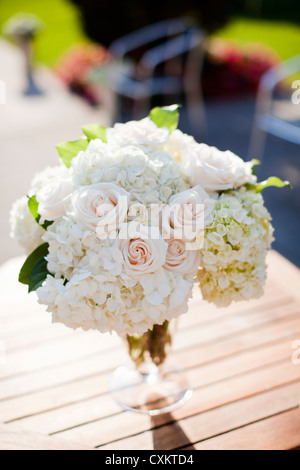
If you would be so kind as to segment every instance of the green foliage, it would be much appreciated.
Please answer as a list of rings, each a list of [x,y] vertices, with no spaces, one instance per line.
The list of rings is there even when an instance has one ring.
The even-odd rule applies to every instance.
[[[256,166],[260,165],[261,164],[260,160],[256,159],[254,159],[251,161],[252,167],[252,174],[255,175],[256,173]]]
[[[107,142],[106,135],[106,128],[100,125],[96,124],[93,124],[82,127],[83,134],[84,133],[85,134],[89,141],[96,139],[100,139],[104,142],[106,143]]]
[[[179,121],[179,105],[173,105],[168,107],[157,107],[153,109],[150,113],[150,117],[153,122],[159,127],[165,127],[169,129],[170,133],[177,129]]]
[[[31,214],[38,223],[40,219],[40,215],[38,213],[38,208],[39,204],[38,203],[35,195],[29,198],[28,199],[28,206]]]
[[[257,192],[261,192],[265,189],[269,187],[277,187],[279,188],[288,187],[291,189],[292,189],[292,185],[287,181],[282,181],[280,178],[273,176],[271,177],[270,177],[266,180],[255,185],[255,191]]]
[[[31,197],[28,197],[28,206],[31,214],[35,219],[38,224],[46,230],[47,230],[48,227],[53,224],[53,221],[45,221],[41,226],[40,221],[41,218],[38,212],[39,203],[38,202],[35,195]]]
[[[60,144],[56,147],[61,158],[66,167],[69,168],[71,167],[71,163],[73,159],[77,156],[80,151],[84,151],[87,149],[89,142],[87,139],[82,139],[74,141],[70,142],[67,142]]]
[[[29,287],[29,293],[33,291],[35,291],[40,287],[41,287],[43,283],[46,279],[48,274],[50,274],[47,268],[47,264],[48,264],[45,258],[41,258],[34,266],[30,276]]]
[[[45,259],[49,251],[49,247],[48,243],[44,243],[37,248],[34,252],[29,255],[21,269],[19,276],[19,282],[29,286],[29,292],[33,291],[40,287],[46,278],[48,274],[50,274],[47,268],[47,263]]]

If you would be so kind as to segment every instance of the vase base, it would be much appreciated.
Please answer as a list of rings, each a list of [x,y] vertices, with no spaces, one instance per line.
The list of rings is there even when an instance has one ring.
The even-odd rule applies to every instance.
[[[111,381],[111,393],[116,402],[124,409],[154,416],[170,412],[181,406],[189,400],[192,395],[192,391],[189,386],[184,371],[173,365],[166,363],[160,368],[160,372],[155,372],[147,374],[142,374],[137,370],[133,364],[120,367],[114,372]]]

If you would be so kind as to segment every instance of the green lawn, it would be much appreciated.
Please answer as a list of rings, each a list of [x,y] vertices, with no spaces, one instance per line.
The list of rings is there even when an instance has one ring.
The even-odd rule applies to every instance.
[[[36,55],[38,60],[50,66],[55,65],[60,56],[65,52],[73,45],[79,43],[86,42],[86,38],[82,30],[78,13],[74,5],[66,0],[0,0],[0,31],[3,25],[10,17],[19,12],[30,13],[35,14],[41,18],[46,25],[45,29],[36,40]]]
[[[218,32],[215,36],[232,40],[240,44],[259,43],[276,51],[282,61],[300,53],[300,26],[286,22],[281,22],[238,18],[233,20],[223,29]]]

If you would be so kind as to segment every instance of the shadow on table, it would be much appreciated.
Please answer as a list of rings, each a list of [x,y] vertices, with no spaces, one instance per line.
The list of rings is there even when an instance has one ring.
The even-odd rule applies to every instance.
[[[173,416],[172,413],[168,413],[164,415],[164,422],[171,423],[167,426],[162,423],[161,416],[155,416],[151,417],[151,421],[153,437],[153,450],[169,450],[188,446],[190,451],[194,449],[193,445],[188,437]]]

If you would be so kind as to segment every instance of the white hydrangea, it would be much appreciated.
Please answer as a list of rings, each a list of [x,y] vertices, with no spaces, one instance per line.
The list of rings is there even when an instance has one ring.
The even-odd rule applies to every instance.
[[[150,118],[146,118],[139,121],[131,121],[124,124],[117,123],[114,127],[107,130],[107,139],[108,143],[121,147],[135,145],[133,146],[138,146],[147,152],[152,152],[161,149],[166,144],[169,139],[169,132],[167,128],[158,128],[154,122],[152,122]]]
[[[222,194],[216,203],[213,222],[206,231],[203,249],[201,251],[201,268],[198,275],[202,292],[204,299],[214,303],[219,306],[227,306],[234,301],[258,297],[263,294],[263,288],[266,277],[266,266],[265,261],[266,253],[273,240],[273,228],[270,222],[271,217],[264,205],[262,195],[243,189]]]
[[[31,196],[35,195],[44,188],[46,184],[58,178],[63,179],[70,179],[69,170],[62,164],[52,167],[47,167],[42,171],[36,174],[31,183],[30,188],[28,195]]]
[[[161,324],[167,319],[173,318],[187,310],[187,300],[191,292],[193,281],[193,275],[189,274],[185,276],[177,275],[161,269],[152,274],[142,274],[134,279],[128,276],[123,256],[119,248],[119,240],[100,240],[96,235],[89,232],[83,232],[80,226],[75,222],[65,217],[49,227],[43,238],[45,242],[49,243],[48,268],[50,272],[55,273],[55,278],[49,275],[43,286],[37,292],[40,303],[48,305],[48,310],[53,313],[53,320],[62,322],[71,328],[98,329],[102,331],[116,331],[121,334],[133,334],[146,332],[155,323]]]
[[[187,300],[191,296],[192,280],[188,281],[179,276],[168,273],[168,294],[159,305],[154,305],[146,299],[144,288],[139,281],[127,288],[121,276],[114,276],[103,269],[99,275],[92,274],[88,271],[75,271],[69,282],[65,284],[63,280],[48,276],[43,286],[37,290],[39,302],[48,306],[48,311],[52,312],[54,322],[61,322],[70,328],[96,329],[102,332],[115,331],[121,335],[130,335],[141,334],[152,328],[154,324],[163,324],[166,319],[170,321],[188,310]],[[156,281],[156,288],[162,287]]]
[[[84,253],[81,238],[83,236],[83,232],[81,228],[69,218],[63,216],[63,218],[55,222],[48,228],[43,237],[43,241],[49,243],[49,255],[47,256],[48,268],[51,273],[55,273],[56,278],[63,278],[68,280],[80,261]]]
[[[117,184],[131,194],[131,200],[142,203],[146,205],[163,202],[167,202],[172,195],[189,187],[184,179],[179,166],[169,153],[164,152],[163,150],[155,152],[151,157],[139,147],[131,145],[119,147],[104,143],[100,140],[94,140],[89,145],[85,152],[80,152],[78,156],[72,160],[72,171],[75,182],[78,186],[82,186],[107,182],[112,182]]]
[[[37,248],[42,242],[42,237],[45,233],[44,229],[40,226],[32,216],[29,210],[28,205],[28,199],[26,196],[17,200],[13,205],[10,215],[11,236],[23,247],[27,254],[29,254]]]

